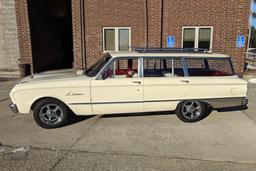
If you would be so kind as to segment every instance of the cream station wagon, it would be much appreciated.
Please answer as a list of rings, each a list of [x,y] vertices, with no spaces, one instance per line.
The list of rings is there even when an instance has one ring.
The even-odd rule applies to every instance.
[[[93,115],[149,112],[166,111],[175,111],[179,119],[185,122],[195,122],[201,120],[210,114],[212,110],[218,110],[231,107],[239,109],[246,108],[248,101],[246,96],[247,90],[247,82],[235,75],[230,57],[226,55],[207,52],[178,50],[173,51],[152,49],[137,49],[139,51],[123,53],[106,53],[98,62],[88,69],[81,75],[48,75],[40,76],[37,74],[23,79],[14,87],[10,93],[12,103],[10,106],[14,112],[25,113],[29,113],[33,111],[34,118],[37,124],[44,128],[55,128],[63,125],[71,112],[77,115]]]

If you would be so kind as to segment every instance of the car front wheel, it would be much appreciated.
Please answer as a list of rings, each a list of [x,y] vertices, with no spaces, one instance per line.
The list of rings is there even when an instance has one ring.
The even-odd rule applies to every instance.
[[[53,99],[44,99],[40,101],[35,105],[33,115],[34,115],[34,119],[39,126],[43,128],[49,129],[53,128],[57,128],[64,125],[67,119],[67,115],[68,109],[63,103],[57,100]]]
[[[203,119],[211,113],[211,107],[205,103],[194,100],[187,100],[189,101],[184,101],[179,104],[176,110],[176,114],[179,119],[185,122],[195,122],[199,121]]]

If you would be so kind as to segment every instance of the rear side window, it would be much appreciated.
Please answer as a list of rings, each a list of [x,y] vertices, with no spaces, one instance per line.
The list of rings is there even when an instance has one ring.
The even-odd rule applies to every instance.
[[[221,59],[215,58],[211,59],[207,58],[199,58],[193,59],[189,58],[191,59],[184,59],[186,60],[186,64],[188,71],[189,76],[230,76],[234,75],[232,64],[230,61],[230,59],[222,58]]]
[[[177,77],[184,76],[184,73],[182,64],[180,59],[164,58],[144,58],[144,77]]]

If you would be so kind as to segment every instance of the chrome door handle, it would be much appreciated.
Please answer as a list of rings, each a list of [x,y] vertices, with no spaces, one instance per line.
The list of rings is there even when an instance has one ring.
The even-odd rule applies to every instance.
[[[141,84],[141,81],[134,81],[131,83],[140,84]]]
[[[181,82],[188,83],[189,83],[189,80],[181,80]]]

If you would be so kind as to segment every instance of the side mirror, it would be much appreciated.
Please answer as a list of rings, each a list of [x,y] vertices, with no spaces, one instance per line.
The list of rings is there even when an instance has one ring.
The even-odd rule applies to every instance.
[[[108,71],[107,73],[106,71],[102,73],[101,78],[102,80],[106,80],[108,77]]]

